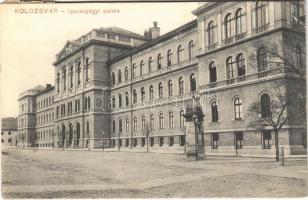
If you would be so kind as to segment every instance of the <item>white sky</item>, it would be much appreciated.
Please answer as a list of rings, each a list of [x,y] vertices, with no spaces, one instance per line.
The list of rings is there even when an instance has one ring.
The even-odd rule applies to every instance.
[[[104,4],[100,4],[16,4],[0,5],[0,86],[1,92],[0,105],[1,117],[17,116],[18,112],[18,105],[17,100],[19,93],[40,84],[43,85],[50,83],[54,84],[54,72],[52,63],[55,61],[55,54],[61,50],[67,40],[73,40],[95,28],[113,26],[117,26],[143,35],[144,30],[152,26],[152,21],[158,21],[158,24],[161,29],[161,35],[196,18],[191,12],[199,6],[199,3],[123,3]],[[32,8],[57,9],[57,12],[46,14],[24,14],[16,13],[15,9],[29,9]],[[88,14],[76,14],[72,15],[68,13],[68,9],[100,9],[100,13],[96,15]],[[121,13],[111,14],[102,14],[103,9],[118,9]]]

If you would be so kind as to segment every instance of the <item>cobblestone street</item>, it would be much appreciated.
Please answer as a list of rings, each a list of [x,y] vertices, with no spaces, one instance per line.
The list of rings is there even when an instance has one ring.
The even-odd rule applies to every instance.
[[[186,162],[183,154],[164,154],[152,153],[118,152],[54,150],[39,150],[8,148],[2,150],[2,198],[119,198],[198,197],[301,197],[307,195],[307,170],[306,159],[300,158],[290,158],[286,160],[286,166],[281,166],[271,158],[252,158],[214,157],[208,158],[204,161],[192,162]]]

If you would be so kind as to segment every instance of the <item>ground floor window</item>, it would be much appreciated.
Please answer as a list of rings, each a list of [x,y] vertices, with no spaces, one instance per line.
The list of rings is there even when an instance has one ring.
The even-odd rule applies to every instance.
[[[126,139],[125,142],[125,147],[128,147],[129,145],[129,139]]]
[[[133,143],[133,147],[136,147],[137,145],[137,138],[133,138],[135,139],[132,139]]]
[[[185,144],[185,135],[181,135],[180,138],[180,146],[184,146]]]
[[[145,138],[142,138],[141,141],[141,146],[144,147],[145,145]]]
[[[163,146],[163,137],[160,137],[159,140],[159,146]]]
[[[152,136],[150,139],[150,145],[151,147],[154,146],[154,138]]]
[[[243,132],[235,132],[235,148],[237,149],[241,149],[242,147],[243,136]]]
[[[212,149],[217,149],[219,144],[219,134],[217,133],[212,133]]]
[[[272,141],[271,135],[271,131],[265,130],[267,131],[263,131],[262,133],[263,137],[263,148],[266,149],[270,149],[271,147],[271,139]]]
[[[120,143],[118,144],[120,148],[122,145],[122,140],[120,138],[118,142]]]
[[[302,132],[302,136],[303,146],[305,148],[307,148],[307,133],[306,132]]]
[[[115,140],[111,140],[111,147],[114,147],[115,145]]]
[[[171,136],[169,138],[169,146],[173,146],[174,144],[174,138],[175,137]]]

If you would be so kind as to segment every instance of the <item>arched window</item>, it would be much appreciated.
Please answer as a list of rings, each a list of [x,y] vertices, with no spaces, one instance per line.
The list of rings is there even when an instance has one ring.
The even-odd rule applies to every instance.
[[[158,94],[159,98],[163,98],[163,86],[161,82],[160,82],[158,86]]]
[[[128,106],[129,104],[129,95],[127,91],[125,94],[125,105]]]
[[[179,94],[182,95],[184,94],[184,82],[183,77],[180,77],[179,80]]]
[[[260,1],[259,0],[256,4],[256,28],[258,28],[262,27],[266,25],[266,2]]]
[[[234,101],[234,116],[236,120],[242,119],[243,108],[242,101],[240,98],[236,98]]]
[[[232,35],[231,30],[232,24],[232,20],[231,15],[230,13],[226,15],[225,18],[224,22],[225,34],[225,38],[227,39],[231,37]]]
[[[194,42],[192,39],[189,43],[188,47],[189,51],[189,59],[195,58],[194,57]]]
[[[161,62],[162,58],[160,52],[157,57],[157,69],[161,69],[162,65],[161,67]]]
[[[76,63],[77,69],[76,67],[77,75],[77,85],[80,85],[81,83],[81,63],[79,59],[76,61]]]
[[[74,73],[73,66],[70,66],[70,88],[73,88],[74,77]]]
[[[133,127],[134,131],[137,131],[137,117],[134,118],[134,123]]]
[[[114,134],[115,132],[116,126],[115,121],[114,119],[112,122],[112,130]],[[88,125],[88,121],[87,124]],[[89,126],[87,126],[87,127],[88,127]]]
[[[208,25],[208,31],[207,29],[208,35],[208,45],[213,45],[215,42],[215,38],[216,26],[214,25],[214,21],[210,21]]]
[[[268,94],[264,93],[264,95],[263,93],[260,99],[261,113],[261,117],[266,118],[266,117],[270,117],[271,116],[270,105],[270,96]]]
[[[84,105],[83,106],[86,111],[87,107],[87,97],[85,97],[84,100]],[[65,109],[65,105],[61,105],[61,114],[63,114]]]
[[[227,73],[227,77],[228,79],[232,79],[234,78],[233,67],[233,63],[232,56],[229,56],[226,61]]]
[[[143,86],[141,89],[141,102],[144,102],[145,96],[145,91]]]
[[[145,130],[145,116],[142,116],[142,130]]]
[[[242,53],[241,53],[237,55],[236,62],[237,66],[238,76],[244,76],[246,75],[245,60],[245,59]]]
[[[190,80],[190,84],[191,92],[197,91],[196,90],[196,78],[194,72],[192,75],[191,73]]]
[[[163,113],[160,113],[159,116],[159,128],[162,129],[164,128],[164,120]]]
[[[154,130],[154,116],[152,115],[150,115],[150,129],[153,130]]]
[[[211,62],[209,66],[209,70],[210,74],[209,72],[210,78],[209,76],[210,80],[210,83],[216,82],[217,81],[217,77],[216,66],[214,62]]]
[[[92,108],[91,107],[91,104],[90,97],[88,97],[88,109]]]
[[[144,75],[143,74],[144,61],[142,60],[141,59],[140,66],[140,76]]]
[[[125,126],[126,128],[126,132],[129,132],[129,119],[127,117]]]
[[[133,75],[132,73],[133,78],[135,78],[137,74],[136,73],[137,67],[135,63],[133,65]]]
[[[115,82],[115,74],[116,73],[112,72],[112,83],[114,86]]]
[[[169,115],[169,128],[173,128],[174,126],[174,119],[173,112],[170,112]]]
[[[66,69],[64,69],[66,68],[62,69],[62,73],[63,85],[63,90],[66,90],[66,80],[67,76],[66,73]]]
[[[152,66],[153,60],[151,56],[148,61],[148,71],[151,72],[152,70]]]
[[[57,77],[56,81],[57,87],[57,91],[59,94],[60,90],[60,73],[57,73]]]
[[[303,53],[301,48],[298,44],[295,49],[295,53],[296,67],[298,68],[302,68],[303,64],[303,62],[302,53]]]
[[[212,101],[211,108],[212,122],[217,122],[219,118],[218,117],[218,107],[216,101],[214,101],[213,103]]]
[[[89,81],[89,69],[90,71],[89,67],[90,69],[89,58],[86,58],[85,61],[85,71],[86,81]]]
[[[180,127],[183,127],[185,122],[184,114],[184,110],[181,110],[180,113]]]
[[[236,25],[235,33],[236,35],[240,35],[244,32],[243,27],[244,29],[244,15],[241,8],[240,8],[236,11],[235,16],[235,27]]]
[[[137,102],[137,92],[135,88],[133,91],[133,103],[136,104]]]
[[[119,103],[118,101],[119,107],[122,107],[122,95],[120,94],[118,95],[118,99]]]
[[[119,69],[118,72],[118,82],[121,83],[122,82],[122,78],[121,69]]]
[[[182,62],[183,60],[183,53],[184,49],[183,49],[182,45],[179,45],[177,49],[178,57],[178,63]]]
[[[120,118],[119,123],[119,132],[122,132],[122,120]]]
[[[268,67],[268,63],[267,52],[265,48],[264,47],[260,47],[257,51],[257,60],[258,70],[259,72],[264,71],[266,71]]]
[[[304,9],[304,5],[303,2],[305,1],[294,0],[293,2],[292,0],[293,12],[293,18],[292,16],[294,24],[295,23],[304,24],[305,24],[304,17],[304,13],[305,13]]]
[[[152,101],[153,99],[153,94],[154,92],[153,85],[150,85],[149,90],[149,100]]]
[[[172,53],[170,48],[167,52],[167,66],[171,66],[172,57]]]
[[[168,93],[169,97],[172,96],[173,96],[173,85],[172,80],[169,80],[168,83]]]
[[[125,80],[128,80],[129,74],[129,72],[128,67],[125,67]]]
[[[112,108],[115,108],[116,106],[116,102],[115,97],[112,97]]]

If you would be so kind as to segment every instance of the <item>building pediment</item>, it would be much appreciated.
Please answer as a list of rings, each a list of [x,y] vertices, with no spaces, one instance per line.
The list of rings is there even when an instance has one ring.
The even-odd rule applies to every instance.
[[[57,60],[58,60],[73,52],[79,48],[81,46],[71,41],[67,41],[63,48],[62,49],[56,56]]]

